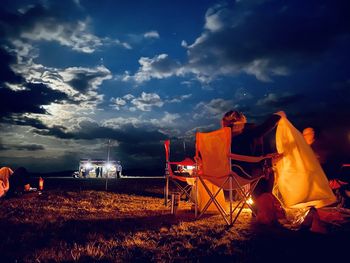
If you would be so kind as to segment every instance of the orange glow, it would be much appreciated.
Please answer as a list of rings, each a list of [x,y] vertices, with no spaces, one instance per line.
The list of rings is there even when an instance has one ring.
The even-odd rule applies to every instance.
[[[42,191],[44,187],[44,182],[43,178],[40,177],[39,180],[39,190]]]
[[[252,205],[254,202],[251,196],[247,199],[246,203],[250,205]]]

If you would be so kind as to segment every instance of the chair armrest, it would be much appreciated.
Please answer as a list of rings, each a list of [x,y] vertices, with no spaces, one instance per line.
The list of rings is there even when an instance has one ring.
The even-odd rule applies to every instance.
[[[252,176],[245,171],[241,166],[234,164],[232,166],[233,169],[234,167],[240,170],[240,172],[246,176],[248,177],[246,178],[253,178],[253,176]]]
[[[249,156],[237,154],[231,153],[227,156],[231,159],[234,160],[247,162],[252,163],[257,163],[267,158],[269,157],[261,156],[257,157],[253,156]]]

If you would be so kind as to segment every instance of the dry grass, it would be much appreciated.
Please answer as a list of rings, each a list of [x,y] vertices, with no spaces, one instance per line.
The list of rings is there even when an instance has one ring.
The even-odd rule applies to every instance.
[[[10,261],[27,262],[58,262],[69,261],[92,262],[98,261],[111,262],[139,262],[216,261],[258,262],[267,261],[293,261],[316,256],[324,260],[334,257],[331,252],[337,249],[335,257],[341,255],[350,242],[348,229],[337,229],[326,236],[303,232],[293,232],[276,227],[272,228],[256,225],[249,212],[245,210],[234,227],[228,228],[219,215],[208,216],[200,220],[195,220],[189,204],[181,202],[177,216],[171,215],[169,209],[163,205],[163,199],[157,193],[153,196],[138,194],[128,194],[90,190],[52,190],[47,190],[41,195],[34,193],[0,201],[0,230],[1,236],[0,247],[2,262]],[[301,257],[300,253],[309,253]]]

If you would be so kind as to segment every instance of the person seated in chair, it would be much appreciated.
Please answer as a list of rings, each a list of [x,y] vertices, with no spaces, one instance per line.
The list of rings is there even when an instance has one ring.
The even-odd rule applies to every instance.
[[[232,154],[247,156],[251,157],[250,161],[239,160],[239,161],[234,160],[232,164],[236,164],[242,167],[246,172],[252,176],[257,176],[267,172],[271,174],[272,161],[282,157],[280,154],[271,154],[264,156],[263,141],[265,136],[275,128],[281,118],[286,116],[284,112],[282,111],[275,113],[260,125],[256,125],[251,123],[247,123],[247,118],[242,112],[232,110],[224,114],[222,121],[222,126],[231,128],[232,133],[231,150]],[[265,192],[271,192],[272,190],[274,178],[273,176],[268,176],[267,180],[261,180],[256,188],[255,193],[256,197]],[[263,159],[264,164],[260,163]],[[254,165],[252,162],[258,163]]]

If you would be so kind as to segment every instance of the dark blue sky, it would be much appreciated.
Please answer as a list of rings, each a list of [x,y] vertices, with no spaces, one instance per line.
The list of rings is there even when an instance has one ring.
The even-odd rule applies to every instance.
[[[350,35],[350,1],[272,1],[267,0],[215,1],[92,1],[78,0],[56,1],[3,1],[0,13],[0,166],[24,166],[33,171],[51,171],[76,169],[79,158],[105,158],[107,154],[106,141],[111,138],[114,145],[111,151],[113,158],[121,160],[125,168],[160,169],[163,165],[163,141],[167,138],[173,139],[174,153],[183,151],[181,146],[184,140],[189,150],[193,146],[194,130],[212,130],[218,128],[223,114],[230,109],[242,110],[250,121],[258,123],[274,112],[284,110],[292,123],[301,130],[307,126],[315,127],[330,149],[347,162],[350,154],[350,73],[349,57]]]

